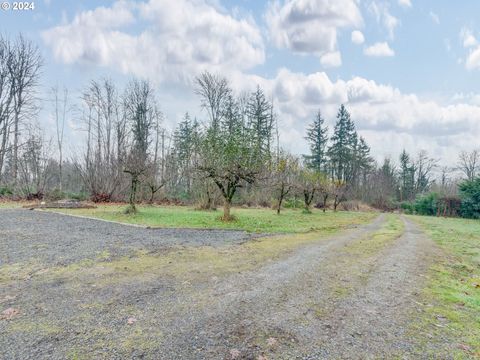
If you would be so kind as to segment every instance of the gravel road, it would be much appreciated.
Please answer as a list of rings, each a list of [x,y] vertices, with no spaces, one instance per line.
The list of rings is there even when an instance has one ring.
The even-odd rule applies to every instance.
[[[214,276],[192,284],[164,276],[150,276],[144,280],[138,278],[101,284],[95,275],[78,283],[71,277],[51,277],[40,275],[16,281],[0,282],[0,310],[11,307],[21,309],[21,314],[11,319],[0,319],[0,358],[9,359],[245,359],[313,359],[422,358],[421,350],[406,331],[413,312],[415,300],[434,251],[431,241],[423,235],[415,225],[404,218],[404,234],[377,251],[360,256],[348,250],[361,241],[368,241],[385,223],[385,215],[380,215],[372,223],[349,230],[300,248],[288,256],[265,264],[250,271],[242,271],[226,276]],[[116,254],[123,254],[135,248],[149,248],[180,243],[189,246],[237,244],[248,240],[248,235],[242,232],[181,230],[151,230],[59,215],[19,210],[0,211],[1,264],[30,261],[32,257],[40,258],[43,264],[71,263],[95,256],[106,248]]]
[[[51,264],[66,264],[88,258],[93,258],[101,252],[107,251],[114,256],[125,255],[136,249],[156,250],[161,247],[174,246],[217,246],[240,243],[253,237],[246,232],[242,231],[219,230],[171,229],[151,229],[77,217],[48,212],[24,210],[0,210],[0,265],[28,261],[34,258],[44,263]]]

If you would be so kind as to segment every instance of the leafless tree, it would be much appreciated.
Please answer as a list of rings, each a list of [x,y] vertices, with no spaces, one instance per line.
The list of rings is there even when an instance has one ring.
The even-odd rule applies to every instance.
[[[67,114],[68,98],[68,92],[67,88],[63,88],[62,94],[60,96],[58,87],[54,87],[52,90],[52,99],[54,107],[54,115],[56,127],[56,140],[59,156],[58,162],[59,174],[58,173],[59,181],[58,185],[61,192],[63,188],[63,153],[64,131],[66,118]]]
[[[474,150],[470,152],[463,151],[459,154],[458,169],[463,172],[468,180],[472,180],[479,174],[480,170],[480,150]]]
[[[11,77],[11,73],[12,63],[14,62],[12,48],[10,41],[5,38],[0,36],[0,181],[2,178],[5,156],[8,150],[8,143],[10,132],[11,120],[11,116],[13,112],[13,93]]]
[[[36,94],[41,69],[43,61],[38,48],[30,41],[19,35],[13,45],[12,51],[13,55],[10,64],[11,88],[13,99],[13,152],[12,177],[15,184],[17,180],[18,168],[18,156],[20,133],[20,122],[27,117],[33,117],[38,108]]]
[[[197,87],[196,87],[195,93],[200,96],[202,107],[207,111],[212,130],[216,133],[218,129],[224,110],[224,104],[231,92],[226,78],[212,74],[208,72],[203,72],[196,80]]]

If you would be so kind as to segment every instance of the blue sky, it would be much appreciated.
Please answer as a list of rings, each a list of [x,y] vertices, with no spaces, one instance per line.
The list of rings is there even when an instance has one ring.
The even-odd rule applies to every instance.
[[[424,148],[434,156],[453,164],[459,151],[480,147],[480,26],[479,22],[480,2],[473,0],[297,0],[265,1],[243,0],[180,0],[102,1],[80,1],[38,0],[33,11],[0,11],[0,32],[12,36],[20,32],[39,45],[45,60],[42,92],[55,85],[69,87],[73,103],[90,79],[107,76],[123,84],[133,76],[148,78],[155,84],[162,109],[166,115],[166,127],[171,129],[186,111],[202,118],[198,100],[194,96],[191,84],[193,78],[204,70],[223,73],[238,92],[262,86],[274,101],[280,121],[283,146],[298,154],[307,150],[303,135],[305,127],[317,110],[321,110],[332,128],[336,109],[344,102],[350,110],[360,132],[369,142],[376,157],[390,156],[396,158],[403,147],[414,153]],[[68,134],[74,143],[81,138],[76,117],[71,114]],[[38,121],[48,125],[49,110],[46,104]]]

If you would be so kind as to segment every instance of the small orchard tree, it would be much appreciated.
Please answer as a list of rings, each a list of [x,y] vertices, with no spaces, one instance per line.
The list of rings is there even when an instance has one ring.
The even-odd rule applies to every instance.
[[[289,195],[295,186],[295,177],[297,174],[299,167],[299,163],[298,159],[293,156],[288,154],[282,153],[279,157],[274,167],[274,183],[276,202],[276,210],[277,214],[280,214],[283,201],[284,201],[285,197]]]
[[[337,208],[340,203],[346,200],[346,197],[347,187],[345,182],[341,180],[333,180],[330,185],[332,195],[333,195],[334,200],[334,204],[333,204],[335,213],[337,210]]]
[[[211,125],[207,130],[201,142],[201,154],[198,169],[203,175],[205,179],[209,179],[217,186],[224,200],[224,211],[222,219],[225,221],[229,221],[233,219],[230,213],[233,198],[237,190],[247,184],[252,184],[256,181],[257,177],[260,172],[261,157],[256,153],[255,149],[252,145],[248,130],[245,128],[244,123],[237,100],[230,94],[225,102],[220,123]]]
[[[301,170],[298,177],[298,182],[297,187],[303,195],[304,201],[304,210],[307,214],[311,212],[311,205],[315,199],[315,195],[317,194],[325,188],[326,179],[325,174],[306,168]]]

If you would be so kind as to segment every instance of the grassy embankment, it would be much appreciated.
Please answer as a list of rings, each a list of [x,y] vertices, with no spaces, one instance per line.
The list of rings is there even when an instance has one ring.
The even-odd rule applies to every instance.
[[[480,221],[476,220],[437,218],[433,217],[412,217],[439,246],[443,251],[432,267],[427,286],[424,290],[423,294],[425,306],[422,318],[416,324],[417,330],[424,334],[426,343],[431,338],[441,338],[446,336],[450,343],[457,344],[448,351],[456,358],[463,359],[480,358]]]

